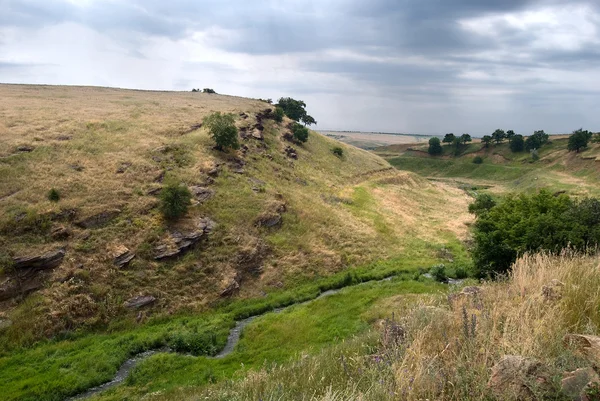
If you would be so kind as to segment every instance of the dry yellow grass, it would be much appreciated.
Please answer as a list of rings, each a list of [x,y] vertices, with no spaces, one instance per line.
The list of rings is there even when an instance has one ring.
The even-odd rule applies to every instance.
[[[212,111],[246,113],[248,118],[237,117],[238,126],[253,126],[256,114],[271,106],[256,100],[200,93],[136,91],[104,88],[0,85],[0,229],[0,247],[4,257],[35,254],[65,246],[68,253],[62,265],[54,270],[40,296],[20,307],[49,331],[109,321],[114,316],[124,314],[123,301],[135,295],[150,294],[158,299],[155,310],[172,313],[184,309],[198,310],[210,306],[233,278],[242,276],[241,297],[256,296],[271,289],[374,260],[401,255],[408,248],[415,252],[414,241],[431,241],[434,247],[420,250],[425,258],[435,258],[434,250],[456,235],[465,237],[459,223],[442,222],[443,210],[450,205],[456,210],[466,210],[466,195],[442,185],[432,185],[412,174],[396,172],[381,157],[345,144],[343,158],[335,157],[330,150],[340,143],[313,132],[305,145],[294,145],[299,157],[297,161],[285,157],[284,148],[290,144],[280,138],[285,127],[266,121],[264,142],[250,139],[243,142],[249,150],[225,154],[212,149],[213,143],[205,129],[191,129]],[[190,186],[207,184],[207,171],[220,164],[221,173],[210,186],[215,192],[214,198],[192,207],[186,216],[176,223],[165,222],[156,209],[158,199],[148,191],[161,187],[159,178],[165,173]],[[219,225],[206,244],[173,263],[153,262],[153,247],[167,239],[169,230],[191,230],[201,217],[211,217]],[[81,229],[72,222],[113,208],[122,211],[113,221],[98,229]],[[287,204],[280,229],[256,228],[256,218],[281,203]],[[112,251],[122,244],[138,255],[127,269],[118,269],[112,264]],[[51,239],[47,229],[62,224],[73,233],[68,239]],[[258,274],[248,274],[239,260],[249,257],[263,270]],[[52,222],[51,215],[73,210],[75,219]],[[46,199],[50,188],[58,189],[61,199],[55,203]],[[0,305],[1,310],[11,311],[20,304],[13,301]],[[243,174],[234,173],[236,160],[244,160]],[[455,213],[456,220],[468,219],[465,213]],[[18,151],[22,146],[31,147],[32,151]]]

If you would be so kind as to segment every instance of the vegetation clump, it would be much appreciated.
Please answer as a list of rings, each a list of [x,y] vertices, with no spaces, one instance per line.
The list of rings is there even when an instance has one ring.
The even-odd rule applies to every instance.
[[[512,152],[522,152],[525,148],[525,140],[523,136],[524,135],[515,134],[517,135],[512,136],[511,140],[510,141],[510,148]]]
[[[204,93],[211,94],[216,94],[216,91],[213,89],[209,88],[205,88],[201,91]]]
[[[443,150],[440,141],[440,139],[436,137],[433,137],[429,139],[429,144],[428,153],[433,156],[439,155],[442,154]]]
[[[54,188],[52,188],[48,193],[48,200],[52,202],[58,202],[60,199],[60,195],[59,191]]]
[[[518,256],[528,252],[543,250],[555,253],[567,248],[583,251],[589,247],[593,248],[600,243],[600,201],[594,198],[575,200],[565,194],[555,195],[545,189],[533,195],[509,195],[496,204],[489,198],[480,197],[469,209],[478,216],[474,226],[474,240],[473,259],[479,276],[487,276],[505,273]]]
[[[209,131],[216,144],[217,149],[222,151],[228,148],[235,149],[239,149],[238,132],[235,123],[235,117],[232,113],[223,114],[219,112],[216,112],[207,116],[203,120],[203,124]]]
[[[281,97],[276,105],[276,106],[282,109],[287,116],[291,119],[297,122],[301,122],[305,125],[312,125],[317,123],[315,119],[312,116],[308,115],[305,109],[307,104],[301,100],[297,100],[290,97]]]
[[[283,120],[283,116],[284,118],[285,114],[284,110],[280,107],[276,107],[275,109],[274,116],[274,120],[279,123],[281,123]]]
[[[332,149],[332,153],[337,156],[341,158],[341,156],[342,158],[344,153],[343,148],[342,148],[338,146]]]
[[[587,148],[589,142],[592,138],[592,133],[586,130],[579,129],[572,133],[572,134],[569,138],[568,143],[568,147],[567,147],[569,151],[574,151],[578,154],[581,149]]]
[[[305,127],[300,124],[296,123],[294,123],[292,128],[293,136],[297,141],[302,142],[302,143],[307,142],[309,136],[309,132],[308,128]]]
[[[525,141],[525,148],[528,152],[534,149],[539,149],[549,141],[549,135],[544,132],[544,130],[539,130],[534,132],[534,134],[528,137]]]
[[[475,156],[473,159],[473,163],[476,164],[482,164],[483,162],[483,158],[480,156]]]
[[[160,210],[165,218],[171,220],[176,219],[184,215],[187,211],[191,203],[192,195],[188,188],[188,187],[173,180],[170,180],[161,191],[160,196]]]

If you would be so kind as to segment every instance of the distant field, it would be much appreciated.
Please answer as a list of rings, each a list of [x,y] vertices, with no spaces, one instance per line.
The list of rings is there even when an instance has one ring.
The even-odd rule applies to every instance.
[[[364,132],[338,131],[317,131],[324,135],[363,149],[374,149],[378,147],[399,144],[405,144],[426,143],[432,136],[419,135]]]

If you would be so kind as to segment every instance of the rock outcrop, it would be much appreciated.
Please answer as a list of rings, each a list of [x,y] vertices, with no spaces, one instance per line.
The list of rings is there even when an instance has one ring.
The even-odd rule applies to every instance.
[[[184,234],[176,231],[170,233],[167,241],[155,248],[156,253],[155,260],[162,261],[177,258],[196,246],[203,238],[215,228],[216,224],[214,221],[209,218],[204,218],[199,220],[198,225],[198,230]]]
[[[135,257],[135,254],[130,251],[126,246],[120,245],[115,250],[113,253],[114,261],[113,260],[114,265],[120,268],[126,267]]]
[[[576,401],[593,401],[588,396],[588,389],[592,386],[600,384],[600,376],[595,372],[593,368],[590,367],[586,368],[581,368],[574,371],[565,373],[561,382],[561,392],[571,400]]]
[[[544,394],[549,394],[552,392],[551,377],[542,364],[536,359],[513,355],[505,355],[492,369],[491,377],[488,382],[488,386],[492,392],[498,399],[507,400],[535,400],[537,395]]]
[[[131,309],[138,309],[145,306],[149,305],[155,302],[156,298],[152,296],[148,295],[144,296],[138,296],[130,299],[124,303],[124,306]]]

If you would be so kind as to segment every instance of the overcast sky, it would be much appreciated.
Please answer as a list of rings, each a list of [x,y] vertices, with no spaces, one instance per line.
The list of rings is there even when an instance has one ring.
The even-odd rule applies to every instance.
[[[467,132],[480,136],[501,127],[526,134],[540,128],[552,133],[569,132],[580,127],[600,131],[600,0],[254,0],[169,0],[0,0],[0,82],[111,86],[142,89],[185,90],[208,87],[225,94],[276,99],[286,95],[305,100],[320,129],[426,133]]]

